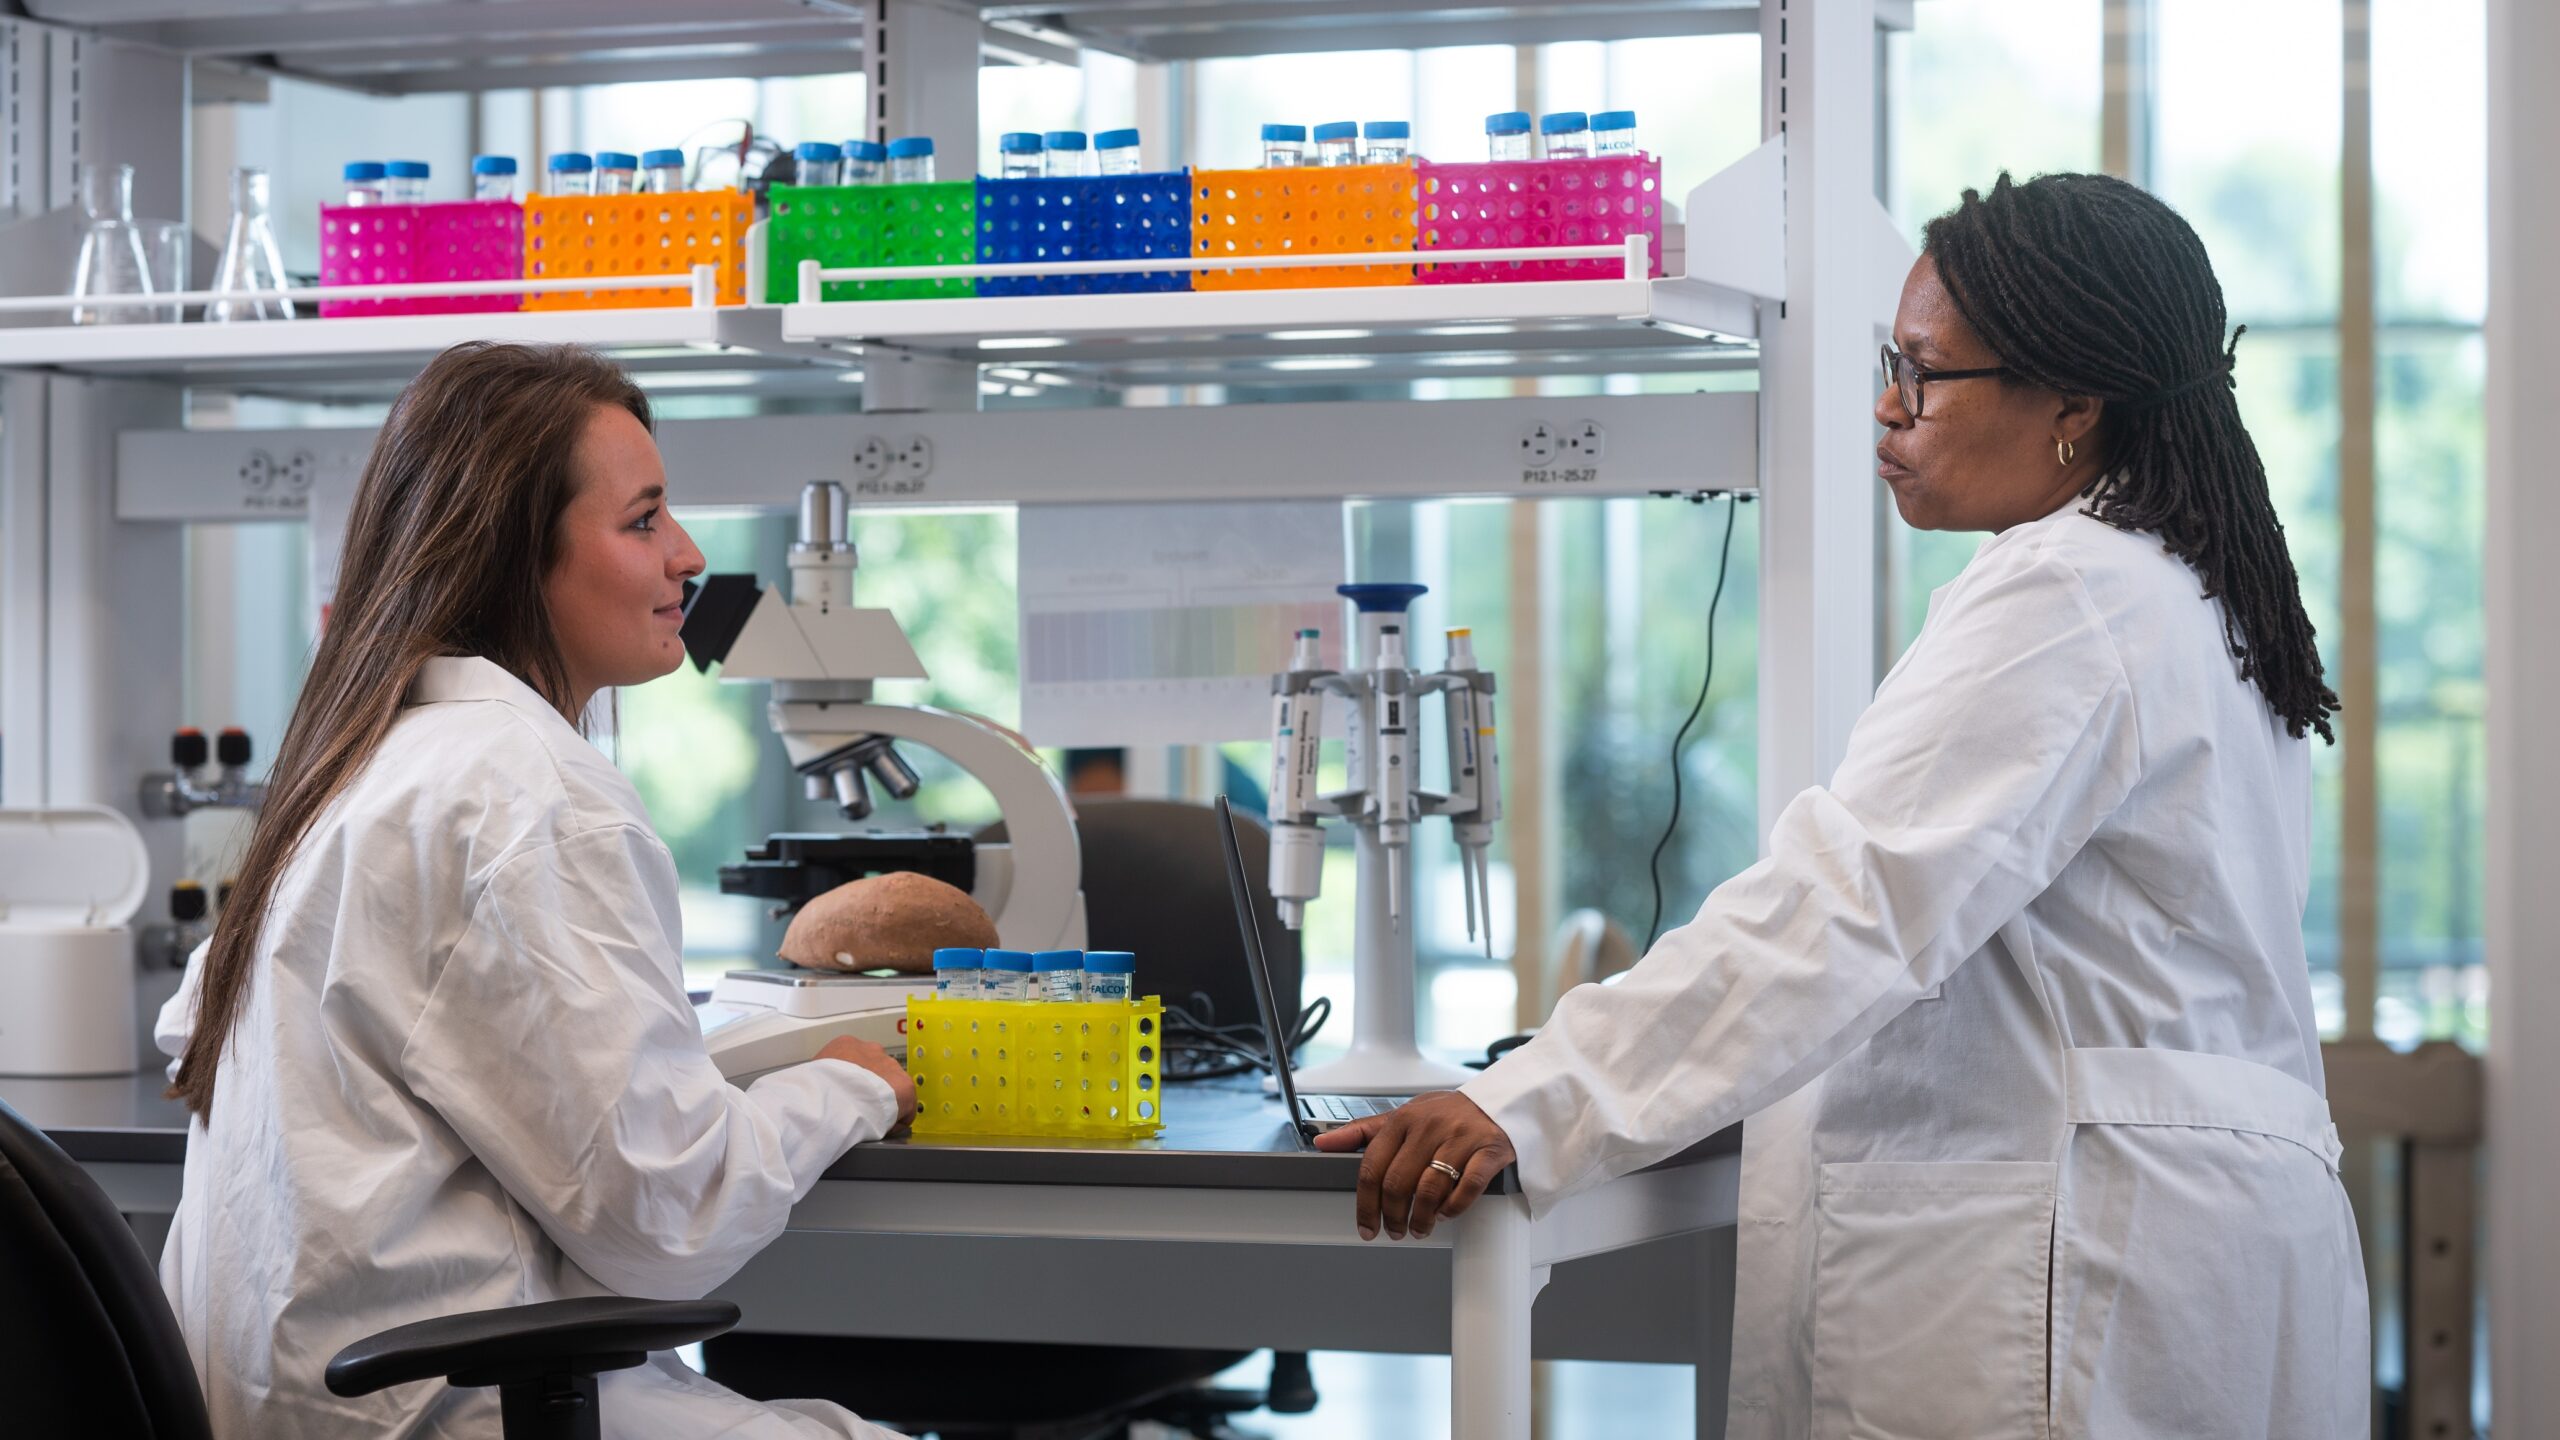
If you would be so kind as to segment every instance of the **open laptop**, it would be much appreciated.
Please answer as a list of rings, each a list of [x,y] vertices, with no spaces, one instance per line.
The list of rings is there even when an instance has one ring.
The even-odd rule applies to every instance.
[[[1259,1010],[1279,1095],[1302,1142],[1322,1133],[1406,1103],[1408,1096],[1299,1095],[1295,1086],[1287,1040],[1289,1026],[1282,1020],[1262,942],[1232,809],[1225,795],[1215,799],[1232,894],[1255,1000]]]

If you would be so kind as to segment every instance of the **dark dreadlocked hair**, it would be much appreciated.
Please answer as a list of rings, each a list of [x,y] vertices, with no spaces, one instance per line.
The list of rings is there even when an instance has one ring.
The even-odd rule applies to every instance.
[[[1928,222],[1925,246],[1960,313],[2018,381],[2102,401],[2103,472],[2083,493],[2089,515],[2124,530],[2152,533],[2202,577],[2205,597],[2220,600],[2226,646],[2295,738],[2313,730],[2334,744],[2330,720],[2340,702],[2328,686],[2260,456],[2238,413],[2232,371],[2240,329],[2225,343],[2226,304],[2206,251],[2193,230],[2174,210],[2137,186],[2102,174],[2048,174],[2019,186],[2004,171],[1987,197],[1968,188],[1957,208]]]

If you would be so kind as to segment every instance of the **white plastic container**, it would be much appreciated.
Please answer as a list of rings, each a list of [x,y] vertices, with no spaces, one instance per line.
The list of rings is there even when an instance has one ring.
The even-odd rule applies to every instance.
[[[385,168],[381,162],[361,161],[346,163],[342,168],[344,187],[343,204],[350,207],[379,205],[385,203],[384,192]]]
[[[386,204],[424,204],[427,198],[427,187],[432,168],[425,161],[393,160],[385,163],[381,192],[382,201]]]
[[[638,157],[627,152],[599,151],[594,154],[594,194],[601,196],[627,195],[639,193]]]
[[[1043,134],[1042,175],[1046,178],[1088,178],[1096,173],[1088,135],[1083,131],[1059,130]]]
[[[1590,157],[1592,144],[1588,114],[1580,111],[1563,111],[1546,114],[1539,119],[1543,158],[1558,160],[1583,159]]]
[[[1074,950],[1036,952],[1033,958],[1033,999],[1054,1002],[1075,1002],[1084,999],[1083,952]]]
[[[1135,954],[1128,952],[1088,951],[1085,958],[1084,998],[1089,1002],[1116,1001],[1125,1002],[1132,998]]]
[[[937,996],[946,999],[980,999],[984,950],[965,947],[944,947],[936,949],[933,960]]]
[[[59,1077],[129,1075],[138,1069],[137,960],[129,924],[148,890],[149,860],[140,835],[120,813],[96,805],[0,810],[0,1075]]]
[[[518,164],[511,156],[483,155],[474,158],[473,167],[474,199],[480,201],[512,201],[516,199]]]
[[[1030,1000],[1032,955],[1028,952],[999,949],[985,951],[979,998],[989,1000]]]
[[[889,141],[887,147],[887,182],[894,184],[932,183],[935,179],[934,143],[929,137],[901,137]]]
[[[659,194],[675,194],[684,192],[685,161],[681,149],[663,148],[644,152],[640,158],[644,193]]]
[[[1261,126],[1262,168],[1287,168],[1301,165],[1308,129],[1302,125],[1283,123],[1269,123]]]
[[[1140,134],[1135,128],[1120,128],[1101,132],[1094,137],[1098,172],[1105,176],[1137,174],[1141,167]]]
[[[999,179],[1020,180],[1040,178],[1043,172],[1043,144],[1041,135],[1036,132],[1006,132],[999,139]]]

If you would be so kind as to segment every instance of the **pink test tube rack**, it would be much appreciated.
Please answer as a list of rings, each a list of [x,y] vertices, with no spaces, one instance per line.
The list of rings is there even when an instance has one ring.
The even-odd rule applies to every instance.
[[[1424,254],[1418,279],[1427,284],[1622,278],[1621,258],[1433,264],[1426,258],[1431,250],[1572,246],[1619,243],[1632,233],[1651,237],[1651,275],[1662,275],[1662,190],[1659,157],[1641,154],[1580,159],[1448,164],[1418,162],[1416,248]]]
[[[514,279],[524,274],[523,207],[514,201],[491,200],[408,205],[321,207],[322,286]],[[322,317],[502,312],[520,309],[520,295],[500,294],[377,300],[322,301]]]

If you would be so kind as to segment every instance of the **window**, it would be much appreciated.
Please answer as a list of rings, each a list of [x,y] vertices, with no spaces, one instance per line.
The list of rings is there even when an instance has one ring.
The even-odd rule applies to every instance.
[[[1914,30],[1887,38],[1887,204],[1916,247],[1928,220],[1956,206],[1965,189],[1988,190],[2004,170],[2021,181],[2039,173],[2096,170],[2100,163],[2100,0],[1935,0],[1917,10]],[[1888,653],[1898,654],[1921,627],[1930,593],[1961,570],[1981,541],[1978,535],[1913,531],[1880,496],[1891,582],[1885,601]]]

